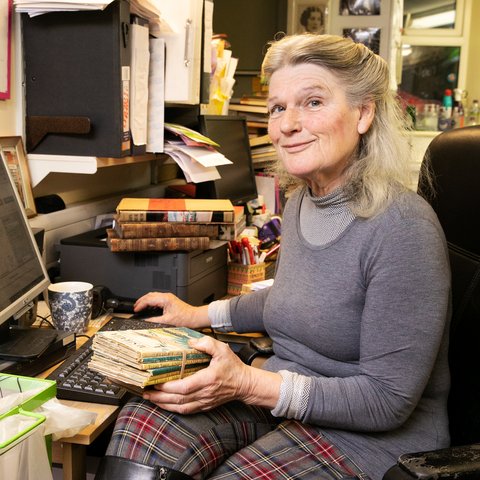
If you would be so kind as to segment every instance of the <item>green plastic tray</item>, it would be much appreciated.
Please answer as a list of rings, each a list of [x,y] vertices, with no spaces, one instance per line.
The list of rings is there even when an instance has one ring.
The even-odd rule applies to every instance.
[[[32,422],[22,431],[0,444],[0,455],[29,436],[39,425],[45,421],[45,417],[32,411],[50,399],[56,396],[56,382],[52,380],[40,379],[6,374],[0,373],[0,396],[4,396],[13,393],[17,393],[26,392],[39,389],[36,393],[20,404],[11,409],[0,416],[0,429],[2,420],[13,415],[18,415],[31,418]]]

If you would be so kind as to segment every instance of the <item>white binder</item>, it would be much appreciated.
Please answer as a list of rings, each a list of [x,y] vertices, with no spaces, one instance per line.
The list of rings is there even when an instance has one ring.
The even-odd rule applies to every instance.
[[[198,104],[200,97],[200,82],[202,66],[203,6],[203,0],[156,0],[156,5],[161,13],[162,17],[171,27],[172,32],[160,32],[158,37],[164,39],[166,47],[165,78],[165,103]]]

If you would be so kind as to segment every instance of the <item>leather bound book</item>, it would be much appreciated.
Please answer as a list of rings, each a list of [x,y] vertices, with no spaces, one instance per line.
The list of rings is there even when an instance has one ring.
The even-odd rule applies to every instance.
[[[201,237],[218,238],[219,232],[219,226],[216,224],[210,224],[171,222],[120,222],[115,219],[113,224],[113,228],[117,234],[119,238],[148,238],[187,237]]]
[[[209,248],[210,242],[209,237],[169,237],[159,238],[119,238],[113,229],[107,229],[107,244],[112,252],[130,252],[153,251],[182,251],[205,250]]]

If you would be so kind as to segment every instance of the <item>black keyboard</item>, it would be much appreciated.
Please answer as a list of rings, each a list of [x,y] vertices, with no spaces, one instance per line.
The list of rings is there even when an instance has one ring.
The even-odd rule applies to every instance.
[[[87,365],[93,352],[92,346],[93,340],[89,339],[46,378],[57,381],[57,398],[71,400],[105,404],[122,405],[131,394],[126,389],[111,382],[102,374],[89,370]],[[148,322],[140,318],[128,318],[114,317],[99,330],[104,331],[154,328],[166,326],[162,324]]]

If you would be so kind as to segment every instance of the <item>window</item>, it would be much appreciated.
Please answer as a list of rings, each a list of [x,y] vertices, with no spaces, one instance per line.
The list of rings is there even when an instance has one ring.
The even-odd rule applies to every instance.
[[[405,98],[408,103],[415,105],[425,103],[441,103],[445,89],[465,88],[466,77],[467,49],[463,26],[464,16],[464,0],[405,0],[403,21],[404,27],[404,34],[402,38],[402,60],[401,79],[399,85],[399,94]]]

